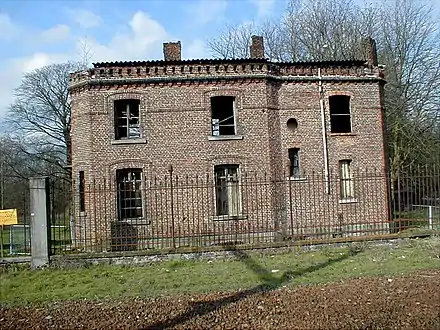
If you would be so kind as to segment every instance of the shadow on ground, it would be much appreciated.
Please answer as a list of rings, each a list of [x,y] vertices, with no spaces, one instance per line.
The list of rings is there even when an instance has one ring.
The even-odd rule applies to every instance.
[[[262,266],[242,250],[237,250],[235,246],[226,246],[225,250],[233,253],[237,259],[241,261],[252,271],[259,277],[261,284],[246,290],[241,291],[221,299],[210,301],[196,302],[192,303],[190,310],[165,321],[156,323],[148,326],[144,329],[161,329],[173,327],[186,322],[191,319],[208,314],[227,305],[249,297],[255,294],[274,290],[282,286],[293,279],[329,266],[330,265],[342,261],[359,253],[361,250],[351,250],[344,253],[336,258],[332,258],[324,262],[302,269],[284,272],[281,277],[277,277],[270,271]]]

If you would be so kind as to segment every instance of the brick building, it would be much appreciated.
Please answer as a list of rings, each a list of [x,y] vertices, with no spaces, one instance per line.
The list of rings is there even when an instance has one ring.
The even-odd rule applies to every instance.
[[[205,236],[221,227],[222,233],[257,233],[262,240],[278,239],[287,233],[298,234],[306,227],[318,228],[320,223],[342,227],[349,233],[354,225],[386,224],[388,217],[382,97],[383,77],[377,63],[374,39],[364,41],[365,59],[334,62],[301,62],[287,63],[271,62],[264,58],[264,46],[262,37],[253,36],[249,59],[225,59],[181,60],[181,43],[164,43],[164,60],[154,61],[95,63],[92,69],[72,74],[70,80],[72,107],[71,152],[73,176],[78,197],[75,209],[75,237],[77,241],[101,246],[115,235],[145,238],[145,247],[153,245],[147,238],[174,236]],[[164,199],[162,190],[159,205],[156,188],[174,183],[163,177],[170,174],[170,165],[174,176],[180,177],[177,187],[187,175],[198,184],[200,179],[204,184],[196,196],[178,190]],[[356,173],[365,173],[366,169],[375,169],[380,175],[363,187],[356,184]],[[245,184],[252,177],[265,179],[264,199],[258,198],[260,191]],[[170,210],[177,199],[180,207],[173,215]],[[193,211],[179,211],[192,204]],[[251,205],[258,199],[258,208]]]

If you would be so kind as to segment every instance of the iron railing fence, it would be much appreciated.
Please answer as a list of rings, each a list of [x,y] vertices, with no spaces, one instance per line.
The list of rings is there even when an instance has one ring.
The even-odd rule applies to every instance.
[[[30,220],[31,222],[29,186],[27,180],[19,180],[5,187],[4,191],[7,192],[7,196],[3,196],[2,205],[0,206],[0,210],[16,210],[17,218],[17,223],[2,226],[0,236],[0,257],[5,257],[19,255],[30,255],[31,251],[30,240]]]
[[[386,235],[414,228],[434,230],[440,230],[440,173],[437,167],[415,169],[405,175],[391,176],[378,170],[359,170],[342,179],[339,174],[332,173],[327,177],[321,173],[307,173],[294,177],[287,175],[275,178],[263,173],[246,173],[236,171],[232,168],[214,175],[182,175],[173,173],[158,177],[145,175],[140,171],[125,172],[112,178],[89,178],[83,176],[69,184],[55,181],[51,188],[52,211],[51,218],[51,233],[52,253],[124,251],[134,251],[152,249],[171,249],[181,247],[201,247],[230,244],[246,244],[251,245],[289,240],[312,241],[322,241],[345,237]]]

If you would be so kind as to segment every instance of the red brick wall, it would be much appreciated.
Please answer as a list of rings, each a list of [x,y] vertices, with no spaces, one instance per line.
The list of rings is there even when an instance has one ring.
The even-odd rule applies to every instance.
[[[268,179],[285,179],[288,168],[287,148],[299,147],[301,151],[301,168],[308,173],[323,171],[323,146],[317,75],[317,65],[278,65],[263,63],[255,63],[207,65],[134,65],[130,68],[122,67],[95,69],[86,75],[74,74],[71,79],[72,105],[72,165],[74,178],[83,169],[88,183],[95,179],[115,180],[115,170],[130,167],[142,168],[145,178],[154,180],[155,176],[162,177],[168,174],[169,165],[173,165],[174,175],[181,177],[198,175],[206,178],[207,173],[212,177],[214,164],[237,163],[244,172],[266,175]],[[385,167],[379,70],[365,66],[335,64],[322,67],[323,86],[327,133],[329,168],[333,176],[338,175],[338,160],[352,158],[354,169],[364,172],[366,168],[374,169],[384,175]],[[344,213],[344,222],[386,221],[387,199],[385,181],[374,182],[375,194],[360,194],[361,187],[354,186],[359,197],[357,203],[340,205],[338,180],[330,182],[330,195],[323,192],[324,182],[314,185],[314,191],[302,192],[303,196],[313,196],[319,201],[301,200],[301,183],[293,181],[290,188],[295,190],[295,225],[308,226],[310,222],[334,223],[337,213]],[[260,207],[258,216],[250,212],[240,225],[246,228],[256,227],[253,218],[270,231],[291,232],[288,185],[272,185],[267,191],[265,202]],[[207,140],[211,133],[210,96],[229,95],[236,97],[237,134],[243,136],[243,140],[215,141]],[[142,136],[138,143],[115,144],[114,133],[113,101],[125,98],[140,99]],[[350,95],[353,135],[335,135],[330,133],[329,96],[340,93]],[[82,220],[93,224],[91,240],[99,241],[109,233],[107,229],[100,239],[93,228],[105,227],[116,218],[115,192],[107,191],[107,198],[98,198],[93,202],[89,199],[89,211]],[[229,226],[228,222],[219,223],[209,219],[213,204],[201,202],[199,207],[203,212],[190,224],[185,216],[177,217],[177,225],[188,230],[199,222],[207,231],[214,226]],[[157,230],[166,219],[152,214],[152,225],[141,230]],[[298,129],[293,133],[287,129],[286,122],[291,117],[298,119]],[[372,221],[367,206],[375,208],[377,213]],[[332,215],[327,211],[329,202],[334,205]]]

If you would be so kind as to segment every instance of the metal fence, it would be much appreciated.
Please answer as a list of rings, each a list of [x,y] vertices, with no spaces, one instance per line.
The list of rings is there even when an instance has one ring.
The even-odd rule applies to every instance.
[[[2,202],[0,206],[0,209],[9,209],[16,210],[18,223],[13,225],[4,225],[0,230],[0,257],[5,257],[13,255],[30,255],[31,251],[30,246],[30,232],[29,228],[30,220],[30,205],[29,186],[27,180],[18,180],[4,189],[9,193],[2,197]]]
[[[227,168],[212,175],[168,175],[160,177],[146,176],[139,170],[121,171],[111,178],[95,178],[88,181],[82,176],[70,183],[54,182],[51,188],[51,248],[53,254],[80,252],[132,251],[186,247],[201,247],[231,244],[244,244],[253,245],[284,241],[329,241],[336,238],[351,238],[355,236],[370,236],[387,235],[415,228],[430,230],[440,230],[440,174],[437,168],[420,168],[403,175],[396,176],[391,180],[390,175],[371,170],[360,170],[347,177],[332,173],[327,177],[319,173],[305,173],[292,177],[287,174],[278,178],[272,178],[265,174],[241,173],[233,168]]]

